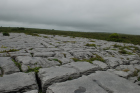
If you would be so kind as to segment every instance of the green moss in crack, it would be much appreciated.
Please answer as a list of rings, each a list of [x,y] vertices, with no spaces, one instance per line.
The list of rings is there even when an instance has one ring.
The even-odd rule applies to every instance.
[[[91,40],[90,42],[96,42],[92,40]]]
[[[31,48],[28,50],[33,50],[35,48]]]
[[[28,71],[27,69],[26,73],[33,72],[38,73],[40,68],[42,67],[40,67],[30,68],[28,65]]]
[[[6,50],[0,51],[0,53],[11,52],[20,51],[17,49],[8,49],[10,50]]]
[[[131,47],[130,46],[126,46],[124,43],[124,47],[123,45],[122,49],[126,49],[131,50]],[[121,48],[120,47],[120,49],[121,49]]]
[[[73,61],[78,62],[76,61],[81,61],[81,60],[77,58],[73,58],[72,57]]]
[[[140,77],[138,77],[137,80],[140,81]]]
[[[131,71],[128,69],[123,69],[124,73],[125,72]]]
[[[7,48],[7,47],[2,45],[1,48]]]
[[[34,65],[37,65],[38,62],[35,62]]]
[[[138,76],[138,74],[140,71],[139,69],[135,69],[135,70],[131,76],[133,77]]]
[[[57,59],[53,59],[54,61],[58,61],[60,64],[61,66],[62,64],[62,62],[61,61]]]
[[[84,46],[95,47],[96,47],[96,44],[90,44],[88,43]]]
[[[43,36],[44,38],[48,38],[48,36]]]
[[[135,52],[140,50],[138,47],[132,46],[126,46],[124,43],[124,46],[121,46],[116,44],[112,46],[114,46],[114,48],[119,48],[120,49],[119,53],[123,54],[127,54],[132,55],[132,53],[125,50],[125,49],[129,50],[133,50],[131,51]],[[135,49],[132,49],[133,48]]]
[[[16,62],[13,58],[12,60],[22,73],[22,70],[21,65],[22,67],[21,63]]]
[[[64,52],[63,54],[66,59],[66,54]]]
[[[114,45],[113,44],[114,48],[119,48],[123,46],[115,44]]]
[[[68,77],[68,80],[72,80],[72,77]]]
[[[104,62],[106,61],[100,56],[96,54],[95,53],[96,57],[93,59],[96,60]]]
[[[93,57],[89,59],[81,59],[81,60],[77,58],[73,58],[72,57],[73,61],[77,62],[78,61],[83,61],[87,62],[92,63],[92,61],[96,60],[104,62],[106,61],[100,56],[96,54],[93,55],[96,55],[96,57]]]
[[[3,71],[2,67],[0,67],[0,71],[1,71],[0,77],[4,76],[3,75]]]
[[[113,48],[113,49],[110,50],[117,50]]]
[[[35,53],[30,53],[33,58],[34,54]]]
[[[53,60],[49,59],[47,60],[51,61]]]
[[[135,48],[131,50],[134,52],[140,52],[140,48],[139,48],[135,46],[130,46],[131,48]]]
[[[75,41],[70,41],[70,43],[75,44],[77,42]]]
[[[111,48],[109,47],[105,47],[107,48],[103,48],[103,50],[109,50]]]
[[[120,50],[119,53],[123,54],[127,54],[132,55],[132,53],[127,51],[123,49],[124,50]]]

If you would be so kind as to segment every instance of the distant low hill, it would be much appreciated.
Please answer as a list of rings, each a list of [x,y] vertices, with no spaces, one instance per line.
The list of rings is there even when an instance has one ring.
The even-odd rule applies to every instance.
[[[57,35],[62,35],[76,37],[82,37],[96,39],[105,40],[118,42],[131,43],[140,45],[140,35],[132,35],[122,34],[118,34],[117,33],[118,37],[114,39],[115,38],[110,38],[110,35],[112,35],[112,33],[98,32],[83,32],[69,31],[65,31],[50,29],[41,29],[31,28],[15,27],[0,27],[0,32],[6,32],[11,33],[9,32],[20,33],[24,33],[32,35],[42,34]]]

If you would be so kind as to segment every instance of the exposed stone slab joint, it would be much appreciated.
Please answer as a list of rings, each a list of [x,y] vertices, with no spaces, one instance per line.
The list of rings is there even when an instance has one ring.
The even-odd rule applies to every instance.
[[[98,81],[94,79],[93,82],[97,84],[107,92],[110,93],[115,93],[113,91],[104,86]]]

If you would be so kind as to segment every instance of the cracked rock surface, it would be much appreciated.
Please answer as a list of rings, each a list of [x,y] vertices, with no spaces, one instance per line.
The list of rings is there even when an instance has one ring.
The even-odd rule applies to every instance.
[[[111,73],[107,71],[97,71],[97,72],[88,76],[83,76],[77,79],[71,80],[72,81],[68,81],[61,83],[56,83],[48,87],[47,91],[45,92],[48,93],[139,93],[140,89],[139,86],[131,82],[128,82],[126,79],[119,77],[118,76]]]
[[[4,76],[0,78],[0,93],[10,93],[14,92],[12,93],[17,93],[21,92],[21,93],[29,90],[36,89],[38,88],[35,77],[34,73],[26,73],[18,72],[20,73],[16,73],[9,75],[4,75]]]
[[[10,33],[10,36],[4,36],[0,32],[0,93],[140,93],[140,46],[127,43],[110,42],[110,41],[92,39],[77,37],[74,38],[69,36],[48,35],[44,34],[39,34],[39,36],[35,36],[27,35],[23,33]]]

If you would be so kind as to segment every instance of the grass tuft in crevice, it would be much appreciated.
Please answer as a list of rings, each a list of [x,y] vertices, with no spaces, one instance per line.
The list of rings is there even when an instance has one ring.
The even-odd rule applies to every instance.
[[[57,59],[53,59],[54,61],[58,61],[60,64],[61,66],[62,64],[62,62],[61,61]]]
[[[1,68],[3,67],[0,67],[0,71],[1,71],[0,77],[2,77],[4,73],[3,69]]]
[[[12,60],[22,73],[22,70],[21,65],[22,67],[21,63],[17,62],[13,59]]]
[[[90,44],[88,43],[84,46],[95,47],[96,47],[96,44]]]
[[[0,51],[0,53],[11,52],[20,51],[17,49],[8,49],[10,50],[6,50]]]
[[[33,72],[38,73],[40,68],[42,67],[40,67],[30,68],[28,65],[28,71],[27,69],[26,73]]]
[[[97,57],[93,57],[89,59],[83,59],[73,58],[72,57],[73,61],[77,62],[78,61],[84,61],[88,62],[92,64],[92,61],[97,60],[103,62],[105,62],[105,60],[100,56],[96,54],[93,54]]]

